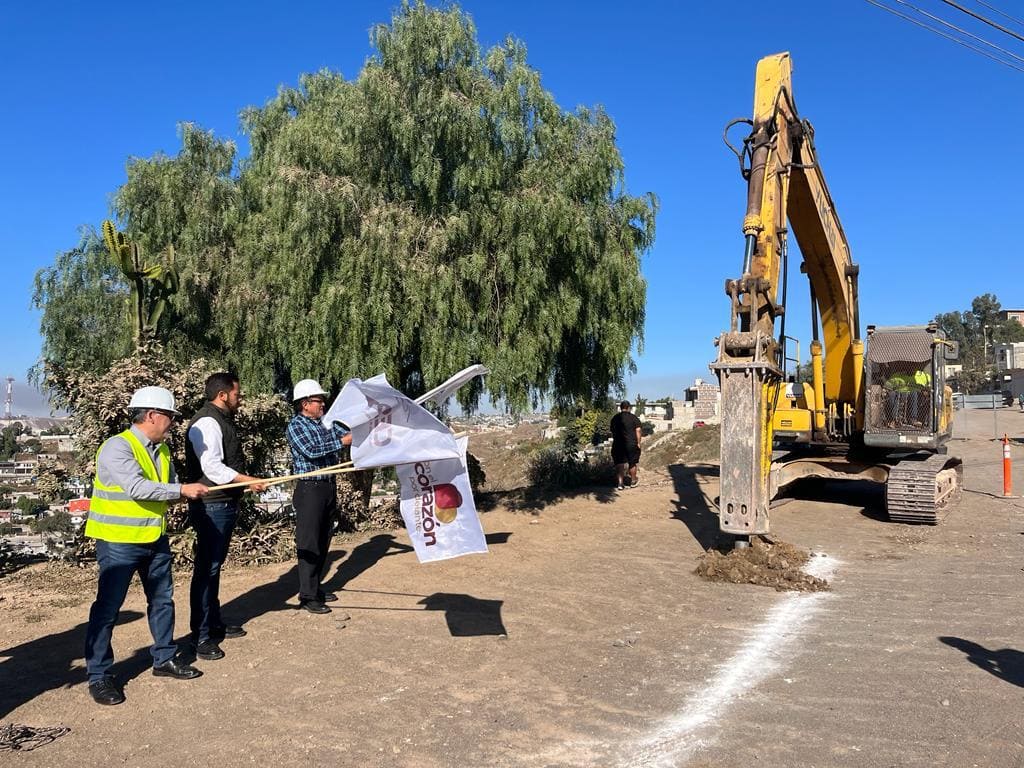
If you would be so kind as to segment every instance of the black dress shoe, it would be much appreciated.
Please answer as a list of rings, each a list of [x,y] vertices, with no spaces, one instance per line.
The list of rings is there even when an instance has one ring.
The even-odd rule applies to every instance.
[[[331,609],[322,602],[313,600],[303,601],[300,605],[301,608],[309,612],[316,614],[323,614],[330,613]]]
[[[195,654],[197,658],[205,660],[217,660],[222,658],[226,655],[214,639],[209,639],[198,643],[195,647]]]
[[[320,601],[325,603],[328,602],[333,602],[338,600],[338,596],[332,592],[325,592],[320,595]]]
[[[125,702],[125,697],[123,693],[113,680],[109,677],[104,677],[103,679],[89,684],[89,692],[93,700],[97,703],[103,705],[116,705]]]
[[[248,632],[240,626],[232,625],[227,625],[219,629],[221,630],[216,634],[222,639],[234,639],[246,636]]]
[[[173,658],[161,664],[153,666],[153,676],[165,676],[177,679],[193,679],[203,675],[200,670],[175,658]]]

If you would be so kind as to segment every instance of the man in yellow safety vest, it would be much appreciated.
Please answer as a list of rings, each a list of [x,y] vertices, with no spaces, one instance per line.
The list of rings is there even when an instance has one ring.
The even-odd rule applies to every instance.
[[[144,387],[134,392],[128,407],[132,426],[104,442],[97,453],[96,469],[85,535],[95,539],[99,571],[97,597],[90,610],[85,650],[90,695],[98,704],[115,705],[125,701],[124,693],[109,671],[113,661],[110,636],[134,574],[138,572],[147,597],[149,626],[154,640],[151,650],[154,675],[191,680],[202,672],[179,659],[173,639],[174,613],[171,554],[166,533],[166,513],[170,501],[201,498],[209,489],[201,483],[178,484],[165,438],[175,417],[179,415],[172,392],[159,387]]]

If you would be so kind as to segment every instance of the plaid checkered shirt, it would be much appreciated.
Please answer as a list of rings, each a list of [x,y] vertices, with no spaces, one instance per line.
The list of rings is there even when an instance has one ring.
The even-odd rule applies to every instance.
[[[342,445],[341,438],[350,432],[339,423],[335,423],[331,429],[326,429],[319,421],[298,413],[289,423],[286,434],[291,451],[294,473],[305,473],[339,464]],[[328,479],[331,475],[313,476],[307,479]]]

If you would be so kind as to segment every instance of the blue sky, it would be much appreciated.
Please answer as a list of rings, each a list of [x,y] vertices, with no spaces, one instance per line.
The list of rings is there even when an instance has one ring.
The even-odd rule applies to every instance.
[[[924,322],[941,311],[967,308],[975,295],[994,291],[1005,307],[1023,307],[1020,240],[1022,148],[1016,132],[1024,122],[1024,73],[1008,69],[860,1],[794,0],[776,3],[558,2],[468,0],[460,5],[472,16],[485,48],[511,34],[526,43],[529,61],[563,108],[602,104],[616,123],[630,193],[654,192],[660,199],[656,244],[642,261],[649,288],[645,340],[628,394],[676,395],[697,376],[711,379],[712,340],[729,322],[723,281],[740,273],[745,189],[734,158],[721,142],[721,130],[729,119],[751,115],[754,67],[759,57],[784,50],[792,52],[797,108],[814,124],[819,155],[861,274],[861,322],[881,325]],[[354,78],[370,52],[368,29],[389,19],[396,1],[198,3],[6,4],[0,25],[0,82],[7,106],[0,124],[0,220],[5,274],[0,287],[6,329],[0,340],[0,374],[22,379],[39,354],[38,315],[29,309],[32,277],[61,251],[76,244],[80,225],[97,225],[108,215],[110,196],[124,180],[127,158],[178,151],[177,123],[187,120],[242,143],[237,116],[244,107],[263,103],[303,73],[327,67]],[[805,283],[792,270],[788,332],[805,342],[810,337]],[[916,3],[1024,56],[1024,47],[933,0]],[[41,413],[39,403],[19,383],[14,410]]]

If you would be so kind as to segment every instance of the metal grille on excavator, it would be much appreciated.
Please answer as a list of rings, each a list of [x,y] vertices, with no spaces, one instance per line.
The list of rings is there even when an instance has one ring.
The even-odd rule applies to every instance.
[[[906,432],[927,433],[932,432],[933,410],[933,395],[930,363],[895,362],[882,364],[868,361],[868,379],[870,383],[867,394],[867,427],[873,432]]]
[[[869,339],[867,359],[872,363],[882,364],[903,363],[916,363],[922,366],[930,362],[932,355],[933,338],[931,334],[925,331],[915,330],[913,331],[880,331],[871,335]]]

